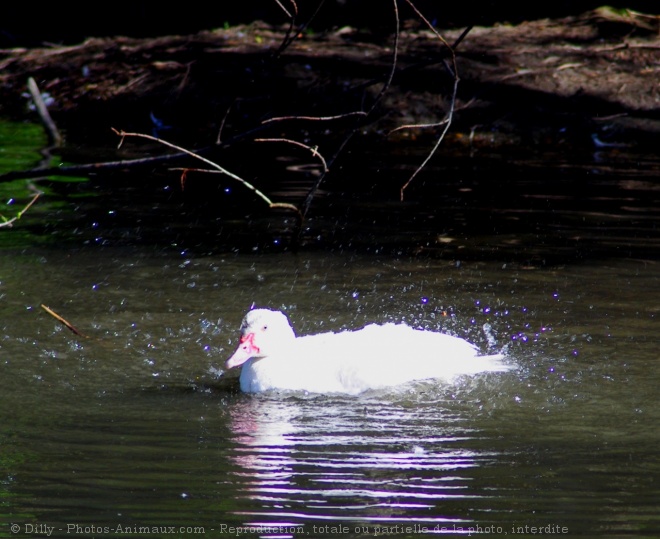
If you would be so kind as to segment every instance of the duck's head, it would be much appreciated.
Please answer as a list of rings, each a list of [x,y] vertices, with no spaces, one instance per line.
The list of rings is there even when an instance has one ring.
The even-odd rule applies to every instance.
[[[275,354],[280,351],[284,351],[292,344],[296,337],[288,319],[285,314],[280,311],[264,309],[254,309],[247,313],[241,324],[240,330],[241,334],[239,346],[231,357],[226,362],[227,369],[239,366],[252,358],[261,359]]]

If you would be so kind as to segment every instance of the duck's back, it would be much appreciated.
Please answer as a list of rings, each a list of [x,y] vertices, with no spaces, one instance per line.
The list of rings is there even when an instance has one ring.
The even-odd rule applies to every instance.
[[[416,380],[435,378],[448,381],[462,374],[472,374],[483,371],[504,370],[498,356],[477,356],[477,348],[463,339],[440,333],[418,330],[402,324],[373,325],[357,331],[345,331],[337,333],[326,333],[296,338],[290,349],[279,353],[275,356],[251,361],[245,365],[240,379],[243,391],[262,391],[270,389],[302,390],[321,393],[342,392],[355,394],[366,390],[393,386]]]

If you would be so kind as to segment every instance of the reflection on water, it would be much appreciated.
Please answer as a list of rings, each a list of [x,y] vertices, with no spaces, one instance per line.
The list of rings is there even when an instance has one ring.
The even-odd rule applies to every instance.
[[[391,394],[354,401],[323,397],[307,398],[287,398],[257,397],[232,408],[231,414],[237,447],[233,460],[237,465],[236,474],[247,479],[243,489],[246,497],[272,508],[281,507],[281,511],[238,511],[247,516],[246,525],[253,525],[267,517],[287,518],[294,522],[335,521],[425,524],[429,526],[467,521],[450,514],[439,514],[433,509],[458,501],[475,500],[484,496],[470,491],[468,469],[487,465],[497,460],[496,452],[485,449],[473,449],[468,446],[475,434],[469,425],[463,425],[438,403],[413,409],[396,402],[387,402],[395,396]]]

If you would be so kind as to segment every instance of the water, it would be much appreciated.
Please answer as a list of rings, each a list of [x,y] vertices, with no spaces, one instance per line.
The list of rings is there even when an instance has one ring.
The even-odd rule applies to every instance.
[[[657,163],[638,160],[635,170],[620,170],[614,157],[605,165],[595,159],[587,175],[558,167],[536,182],[512,169],[505,191],[494,190],[481,171],[448,170],[433,184],[433,168],[402,205],[384,196],[389,186],[377,182],[368,193],[326,193],[313,208],[305,243],[295,252],[285,247],[291,216],[226,206],[220,215],[198,199],[180,201],[170,186],[141,193],[122,176],[72,184],[50,182],[47,196],[11,229],[0,229],[0,536],[315,537],[520,536],[657,537],[660,533],[658,363],[660,276],[657,253]],[[399,321],[468,338],[483,349],[502,348],[514,370],[462,379],[450,386],[429,381],[353,396],[294,393],[246,395],[239,391],[236,372],[224,372],[223,365],[237,344],[239,322],[252,304],[285,310],[300,334],[356,328],[371,322]],[[42,303],[63,317],[80,332],[78,336],[45,311]],[[572,203],[576,181],[585,194],[583,205]]]
[[[1,259],[2,373],[0,395],[2,466],[2,535],[11,537],[11,522],[26,536],[37,525],[50,525],[61,538],[80,528],[98,537],[139,526],[201,527],[210,536],[233,536],[240,530],[249,536],[371,536],[388,531],[397,537],[436,533],[459,534],[478,527],[500,536],[533,527],[566,529],[568,535],[652,537],[658,533],[658,317],[660,284],[656,263],[630,260],[592,266],[527,270],[494,263],[466,263],[458,268],[449,262],[346,254],[302,254],[232,255],[184,258],[137,249],[90,250],[15,253]],[[467,337],[486,349],[489,337],[506,349],[515,371],[466,379],[451,387],[428,382],[354,397],[304,394],[243,395],[237,390],[236,376],[221,369],[237,342],[237,325],[251,303],[287,309],[299,333],[357,327],[368,321],[398,320]],[[39,307],[44,302],[86,335],[76,336]]]

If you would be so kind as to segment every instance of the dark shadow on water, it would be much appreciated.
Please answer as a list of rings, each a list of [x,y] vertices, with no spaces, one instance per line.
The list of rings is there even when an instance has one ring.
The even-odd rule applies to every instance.
[[[491,260],[537,266],[577,262],[589,258],[632,258],[657,259],[660,252],[660,219],[658,215],[660,163],[653,157],[610,148],[581,156],[553,154],[475,152],[448,147],[417,176],[400,201],[400,189],[423,157],[418,149],[413,153],[390,153],[384,162],[382,149],[376,156],[366,148],[348,153],[321,187],[300,230],[295,212],[268,208],[264,202],[233,179],[216,175],[189,174],[182,185],[179,171],[149,169],[94,175],[85,183],[45,182],[54,195],[41,203],[44,208],[21,221],[21,228],[45,243],[74,246],[146,245],[159,249],[193,253],[307,251],[311,250],[352,251],[391,255],[411,255],[456,260]],[[293,161],[274,164],[267,161],[249,179],[275,201],[301,205],[316,177],[314,169]]]

